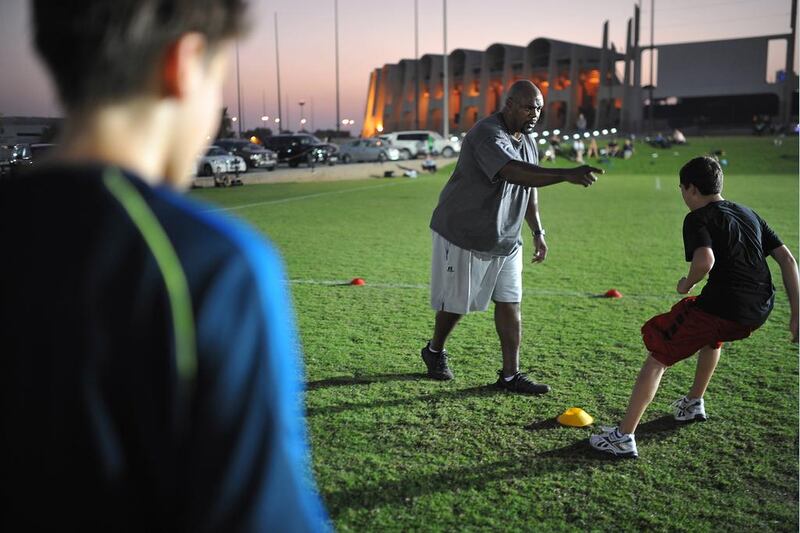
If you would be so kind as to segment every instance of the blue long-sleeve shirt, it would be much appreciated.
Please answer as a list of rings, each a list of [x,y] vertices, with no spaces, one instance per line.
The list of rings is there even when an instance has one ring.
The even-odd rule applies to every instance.
[[[160,186],[154,189],[132,174],[101,166],[46,166],[29,175],[0,184],[0,428],[0,525],[23,524],[29,529],[216,531],[320,531],[329,528],[310,473],[299,379],[301,371],[297,340],[281,262],[275,251],[249,228]]]

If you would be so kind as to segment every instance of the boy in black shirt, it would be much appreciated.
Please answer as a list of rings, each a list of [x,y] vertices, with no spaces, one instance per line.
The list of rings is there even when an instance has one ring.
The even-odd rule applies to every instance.
[[[654,397],[665,368],[700,351],[694,382],[688,394],[673,404],[675,419],[681,421],[706,420],[703,396],[719,359],[722,343],[746,338],[766,321],[774,302],[774,289],[765,256],[770,255],[778,262],[791,307],[790,330],[793,342],[798,341],[798,271],[794,256],[762,218],[749,208],[723,199],[721,195],[723,176],[719,163],[711,157],[698,157],[687,163],[680,171],[680,188],[684,201],[691,211],[684,220],[683,232],[686,260],[691,262],[689,273],[678,281],[677,292],[686,295],[709,273],[709,280],[698,297],[686,297],[675,305],[670,312],[652,318],[642,328],[643,340],[650,353],[639,374],[631,396],[626,414],[618,427],[606,428],[603,433],[589,437],[592,448],[620,457],[638,457],[638,452],[633,434],[646,408]]]

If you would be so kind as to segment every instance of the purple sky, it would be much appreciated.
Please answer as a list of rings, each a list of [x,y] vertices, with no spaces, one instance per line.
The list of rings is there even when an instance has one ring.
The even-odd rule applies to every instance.
[[[281,79],[285,122],[291,119],[292,129],[299,128],[300,100],[306,100],[305,115],[310,122],[312,105],[314,128],[333,128],[335,123],[334,0],[251,0],[253,31],[239,44],[245,127],[261,125],[263,93],[266,114],[273,118],[277,109],[273,12],[279,16]],[[498,41],[523,46],[538,36],[600,46],[603,20],[610,20],[610,38],[620,50],[624,44],[626,19],[633,15],[634,0],[574,0],[566,2],[531,0],[448,0],[448,52],[460,47],[481,50]],[[340,117],[356,120],[350,131],[360,132],[369,75],[373,68],[414,56],[414,0],[339,0]],[[791,0],[661,0],[655,4],[655,44],[789,33]],[[27,0],[0,0],[0,115],[58,116],[60,112],[46,75],[31,51]],[[419,54],[442,52],[442,0],[419,0]],[[235,65],[233,60],[224,98],[232,116],[236,114]],[[642,42],[650,42],[650,1],[643,1]]]

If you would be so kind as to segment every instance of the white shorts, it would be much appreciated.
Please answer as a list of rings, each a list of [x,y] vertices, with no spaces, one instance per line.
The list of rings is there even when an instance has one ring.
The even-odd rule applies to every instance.
[[[505,303],[521,303],[522,293],[522,247],[518,247],[508,256],[494,256],[460,248],[448,241],[436,232],[432,232],[433,249],[431,279],[431,305],[433,309],[462,315],[472,311],[484,311],[488,309],[490,301]]]

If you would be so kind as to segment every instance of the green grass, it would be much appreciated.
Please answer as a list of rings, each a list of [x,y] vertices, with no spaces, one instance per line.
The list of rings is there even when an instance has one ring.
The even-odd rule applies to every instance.
[[[456,380],[443,384],[423,378],[419,350],[431,333],[433,313],[427,304],[430,254],[429,217],[450,169],[414,180],[403,179],[254,186],[192,193],[223,207],[257,204],[233,212],[260,228],[278,247],[286,259],[305,354],[308,420],[316,479],[334,524],[341,531],[608,530],[705,531],[798,530],[798,351],[788,340],[788,303],[774,261],[772,274],[779,293],[771,320],[748,339],[726,346],[706,397],[709,422],[676,427],[667,416],[669,403],[689,389],[695,364],[690,359],[670,369],[637,434],[641,459],[621,462],[604,460],[589,452],[585,441],[592,430],[558,427],[552,419],[570,406],[580,406],[595,417],[596,425],[616,423],[624,410],[634,379],[645,356],[639,332],[642,322],[676,302],[675,283],[688,269],[683,260],[681,225],[686,212],[677,187],[677,170],[691,157],[721,147],[728,153],[724,196],[758,210],[797,255],[798,249],[798,154],[796,138],[777,148],[767,138],[694,139],[691,146],[665,151],[639,147],[634,160],[616,162],[594,187],[586,189],[565,184],[542,189],[540,203],[550,251],[545,264],[524,267],[522,367],[554,390],[540,399],[503,394],[492,387],[501,360],[491,312],[469,315],[457,327],[448,346]],[[356,276],[367,279],[364,287],[303,283],[311,280],[344,282]],[[626,296],[620,300],[593,298],[613,286]]]

